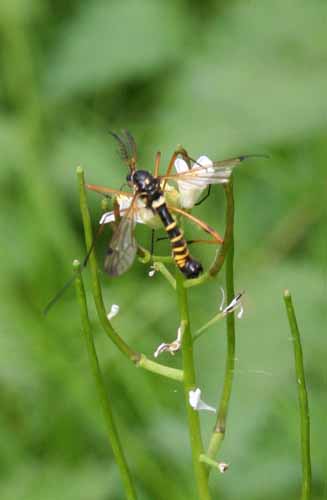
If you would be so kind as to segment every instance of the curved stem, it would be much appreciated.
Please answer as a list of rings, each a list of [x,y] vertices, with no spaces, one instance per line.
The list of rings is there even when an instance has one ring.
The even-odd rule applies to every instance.
[[[311,469],[310,446],[310,420],[308,399],[305,378],[303,359],[303,354],[299,332],[291,295],[289,291],[285,289],[284,296],[284,300],[293,342],[294,349],[295,367],[300,413],[301,450],[302,458],[302,491],[301,500],[309,500],[311,493]]]
[[[91,273],[91,281],[92,291],[99,319],[105,332],[122,353],[138,366],[143,368],[149,371],[154,372],[175,380],[180,380],[184,377],[181,370],[174,369],[149,360],[142,354],[134,351],[118,334],[112,326],[107,316],[103,300],[101,288],[99,280],[99,272],[94,247],[90,254],[89,262]],[[77,171],[80,204],[85,236],[86,248],[90,249],[93,241],[93,237],[90,216],[87,201],[84,178],[84,172],[82,168],[78,166]]]
[[[80,270],[80,263],[74,260],[74,269],[76,274],[75,281],[77,297],[79,303],[82,323],[82,329],[85,341],[92,373],[94,378],[105,420],[108,438],[110,444],[118,467],[125,490],[125,495],[128,500],[136,500],[136,494],[132,479],[124,454],[117,430],[115,424],[111,408],[111,404],[108,398],[107,388],[105,386],[98,359],[91,331],[91,327],[89,319],[84,286]]]
[[[227,253],[229,249],[232,244],[233,239],[234,223],[234,204],[233,185],[233,181],[232,176],[227,184],[223,185],[225,193],[226,201],[226,219],[225,226],[224,241],[221,247],[216,253],[215,259],[209,269],[208,274],[212,277],[218,274],[225,260]]]
[[[191,279],[185,281],[184,286],[187,288],[195,286],[202,284],[217,275],[221,269],[223,265],[230,246],[232,242],[233,237],[234,225],[234,206],[233,183],[232,176],[227,184],[223,185],[225,193],[226,201],[226,216],[225,227],[224,240],[222,244],[217,252],[215,257],[207,273],[202,274],[199,278]]]
[[[235,354],[235,323],[234,312],[226,315],[227,337],[227,352],[223,390],[217,414],[217,421],[211,438],[207,454],[211,458],[215,458],[217,454],[225,435],[226,422],[231,393],[234,374]],[[234,287],[234,272],[233,268],[234,252],[233,230],[234,222],[234,217],[231,217],[229,221],[229,227],[231,231],[229,235],[228,247],[229,247],[226,260],[226,277],[227,303],[231,302],[235,296]],[[234,207],[232,213],[234,215]]]
[[[112,326],[107,316],[104,304],[98,275],[99,273],[94,249],[92,249],[89,260],[91,275],[92,291],[98,315],[101,323],[107,335],[123,354],[136,363],[140,358],[140,354],[132,350],[118,334]],[[80,207],[82,215],[85,237],[86,246],[88,251],[91,247],[93,242],[93,238],[90,215],[88,209],[84,178],[84,172],[82,168],[78,167],[76,172],[77,174],[80,199]]]
[[[193,336],[193,342],[197,340],[199,338],[205,333],[207,329],[217,322],[224,318],[227,315],[222,311],[221,311],[196,331]]]
[[[193,354],[193,348],[190,327],[189,311],[188,306],[187,291],[184,287],[184,278],[178,269],[176,272],[176,278],[177,292],[180,315],[180,323],[184,325],[184,329],[182,345],[182,353],[184,376],[184,390],[190,439],[192,451],[193,465],[197,485],[199,500],[211,500],[208,484],[208,476],[205,464],[200,461],[200,457],[203,453],[203,447],[201,435],[199,416],[197,411],[192,408],[189,402],[189,391],[196,389],[196,381]]]

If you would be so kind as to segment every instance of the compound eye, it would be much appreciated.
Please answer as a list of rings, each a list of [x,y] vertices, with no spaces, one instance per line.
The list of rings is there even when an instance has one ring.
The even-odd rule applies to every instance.
[[[132,176],[130,172],[126,177],[126,181],[129,182],[133,181],[132,180]]]

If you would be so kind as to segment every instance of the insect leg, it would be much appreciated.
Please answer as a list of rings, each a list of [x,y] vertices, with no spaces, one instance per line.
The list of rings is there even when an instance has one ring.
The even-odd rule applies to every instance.
[[[174,152],[170,160],[164,177],[168,177],[170,175],[175,162],[176,158],[180,155],[184,158],[190,168],[191,167],[189,159],[189,156],[186,150],[181,146],[174,151]],[[167,181],[165,180],[163,184],[163,189],[164,191],[165,187]]]
[[[152,229],[151,232],[151,238],[150,249],[150,253],[151,257],[153,256],[154,252],[154,248],[155,240],[154,242],[155,234],[155,229]]]
[[[156,154],[155,163],[154,173],[153,175],[155,178],[158,177],[159,173],[159,169],[161,156],[161,152],[157,152]]]
[[[59,290],[55,295],[48,303],[43,310],[43,314],[46,315],[49,311],[57,302],[63,295],[66,290],[72,285],[75,279],[75,275],[73,275]],[[87,265],[89,258],[94,247],[99,237],[103,231],[105,224],[101,224],[98,229],[94,237],[90,247],[87,253],[83,259],[81,266],[82,271]]]
[[[133,197],[133,193],[131,192],[127,192],[114,189],[108,188],[101,186],[90,184],[85,184],[86,188],[93,191],[97,192],[97,193],[106,195],[107,194],[111,195]]]
[[[217,243],[218,244],[222,244],[223,242],[223,238],[212,228],[207,224],[196,217],[188,213],[183,210],[176,207],[171,207],[170,205],[169,209],[173,212],[177,213],[187,218],[192,222],[196,224],[200,227],[206,232],[210,234]]]
[[[195,204],[194,206],[199,206],[201,204],[210,196],[211,188],[211,186],[213,185],[209,184],[207,192],[203,198],[196,203]]]

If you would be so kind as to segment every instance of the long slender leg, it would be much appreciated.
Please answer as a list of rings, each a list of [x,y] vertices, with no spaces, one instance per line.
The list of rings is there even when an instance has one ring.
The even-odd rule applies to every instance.
[[[187,240],[187,243],[188,245],[196,243],[203,243],[210,244],[214,244],[216,245],[221,243],[219,242],[215,239],[209,240],[197,239],[195,240]]]
[[[118,196],[118,195],[130,197],[132,197],[135,195],[131,192],[127,192],[109,188],[101,186],[90,184],[85,184],[86,188],[90,190],[94,191],[100,194],[110,194]]]
[[[154,253],[154,246],[155,240],[154,242],[155,233],[155,229],[152,229],[151,232],[151,236],[150,253],[151,257]]]
[[[196,203],[195,202],[195,206],[199,206],[200,205],[210,196],[211,188],[211,186],[213,185],[209,184],[207,192],[203,198]]]
[[[159,169],[161,156],[161,152],[157,152],[156,155],[155,161],[154,176],[155,178],[158,177],[159,173]]]
[[[171,172],[174,165],[176,159],[178,155],[180,155],[188,162],[189,157],[187,152],[184,148],[180,146],[174,152],[170,160],[164,177],[169,176]],[[167,181],[165,180],[163,184],[163,189],[164,191],[165,187]]]
[[[65,283],[55,295],[48,303],[44,309],[42,314],[46,315],[49,311],[57,302],[61,298],[64,293],[72,284],[76,278],[75,274]],[[82,271],[86,267],[90,256],[93,249],[99,237],[103,231],[105,224],[101,224],[98,229],[94,237],[90,247],[82,262],[81,269]]]
[[[210,234],[216,241],[217,243],[222,244],[223,242],[223,238],[212,228],[207,224],[196,217],[176,207],[169,206],[168,208],[173,212],[177,213],[187,218],[191,221],[196,224],[200,227],[206,232]]]

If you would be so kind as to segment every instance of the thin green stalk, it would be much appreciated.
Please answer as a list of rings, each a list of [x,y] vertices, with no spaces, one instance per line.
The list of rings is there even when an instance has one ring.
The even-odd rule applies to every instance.
[[[75,281],[77,297],[79,304],[82,323],[82,328],[91,367],[106,424],[108,439],[112,449],[115,460],[118,466],[125,491],[125,495],[128,500],[136,500],[137,498],[135,490],[119,437],[115,424],[111,408],[111,404],[108,398],[107,390],[104,383],[91,331],[91,327],[89,319],[84,286],[80,270],[80,263],[75,260],[73,265],[76,275]]]
[[[221,311],[217,314],[210,320],[197,330],[193,336],[193,342],[195,341],[203,335],[208,328],[225,317],[226,316],[225,312]]]
[[[137,364],[137,367],[140,367],[152,372],[166,377],[179,382],[182,382],[184,377],[183,370],[172,368],[153,361],[147,358],[145,355],[141,354],[141,357]]]
[[[174,262],[172,256],[164,256],[151,254],[149,251],[144,248],[140,246],[138,246],[138,255],[139,259],[142,263],[147,264],[151,262],[156,263],[156,262],[169,263],[167,264],[172,263]]]
[[[302,489],[301,500],[309,500],[311,495],[311,484],[312,480],[311,475],[310,438],[310,420],[308,399],[305,378],[303,359],[303,354],[298,326],[290,292],[286,289],[284,292],[284,300],[287,314],[294,347],[295,368],[300,412],[301,453],[302,459]]]
[[[154,263],[153,266],[155,270],[160,272],[165,278],[175,291],[176,289],[176,281],[165,265],[161,262],[158,261]]]
[[[216,423],[209,445],[207,455],[211,458],[215,458],[218,452],[225,435],[226,423],[233,382],[235,359],[235,323],[234,312],[226,315],[227,339],[227,353],[223,388],[217,415]],[[228,251],[226,259],[226,281],[227,303],[231,302],[235,296],[234,287],[234,271],[233,267],[234,253],[234,241],[233,236],[234,216],[229,218],[229,236]],[[229,196],[232,200],[232,191],[229,191]],[[232,213],[234,214],[234,203]]]
[[[140,359],[140,354],[132,350],[117,333],[112,326],[107,316],[104,304],[100,285],[98,275],[99,274],[96,257],[94,249],[92,249],[89,260],[91,275],[92,291],[98,315],[101,323],[107,335],[123,354],[136,363]],[[88,208],[87,199],[85,190],[84,173],[82,168],[78,166],[77,171],[78,183],[80,199],[80,206],[83,222],[86,246],[87,249],[91,248],[93,241],[93,236],[91,224],[91,220]]]
[[[188,421],[189,433],[192,451],[193,466],[194,470],[198,493],[200,500],[208,500],[211,498],[208,484],[208,476],[205,464],[200,461],[200,455],[203,454],[203,445],[201,435],[200,424],[198,412],[191,407],[189,401],[189,392],[196,389],[196,380],[193,353],[192,336],[191,336],[188,304],[187,291],[184,287],[184,278],[178,269],[176,272],[176,278],[177,292],[180,315],[180,323],[185,326],[182,344],[182,353],[184,376],[184,389],[187,413]]]
[[[181,370],[173,369],[164,365],[148,360],[145,355],[134,351],[119,335],[112,326],[107,316],[103,300],[99,277],[99,272],[94,247],[90,254],[89,263],[91,274],[91,281],[92,291],[99,319],[105,332],[120,351],[139,367],[141,367],[149,371],[154,372],[175,380],[182,380],[183,374]],[[86,248],[89,249],[93,242],[93,238],[90,215],[89,212],[85,187],[83,167],[78,167],[77,172],[80,201],[80,205],[85,235]]]
[[[225,193],[226,201],[226,217],[225,226],[224,241],[219,250],[217,250],[215,257],[207,273],[202,274],[200,277],[193,279],[186,280],[184,284],[186,288],[202,284],[211,279],[217,275],[221,269],[223,265],[230,246],[232,242],[233,238],[234,210],[233,179],[232,181],[232,177],[229,182],[223,185]]]

